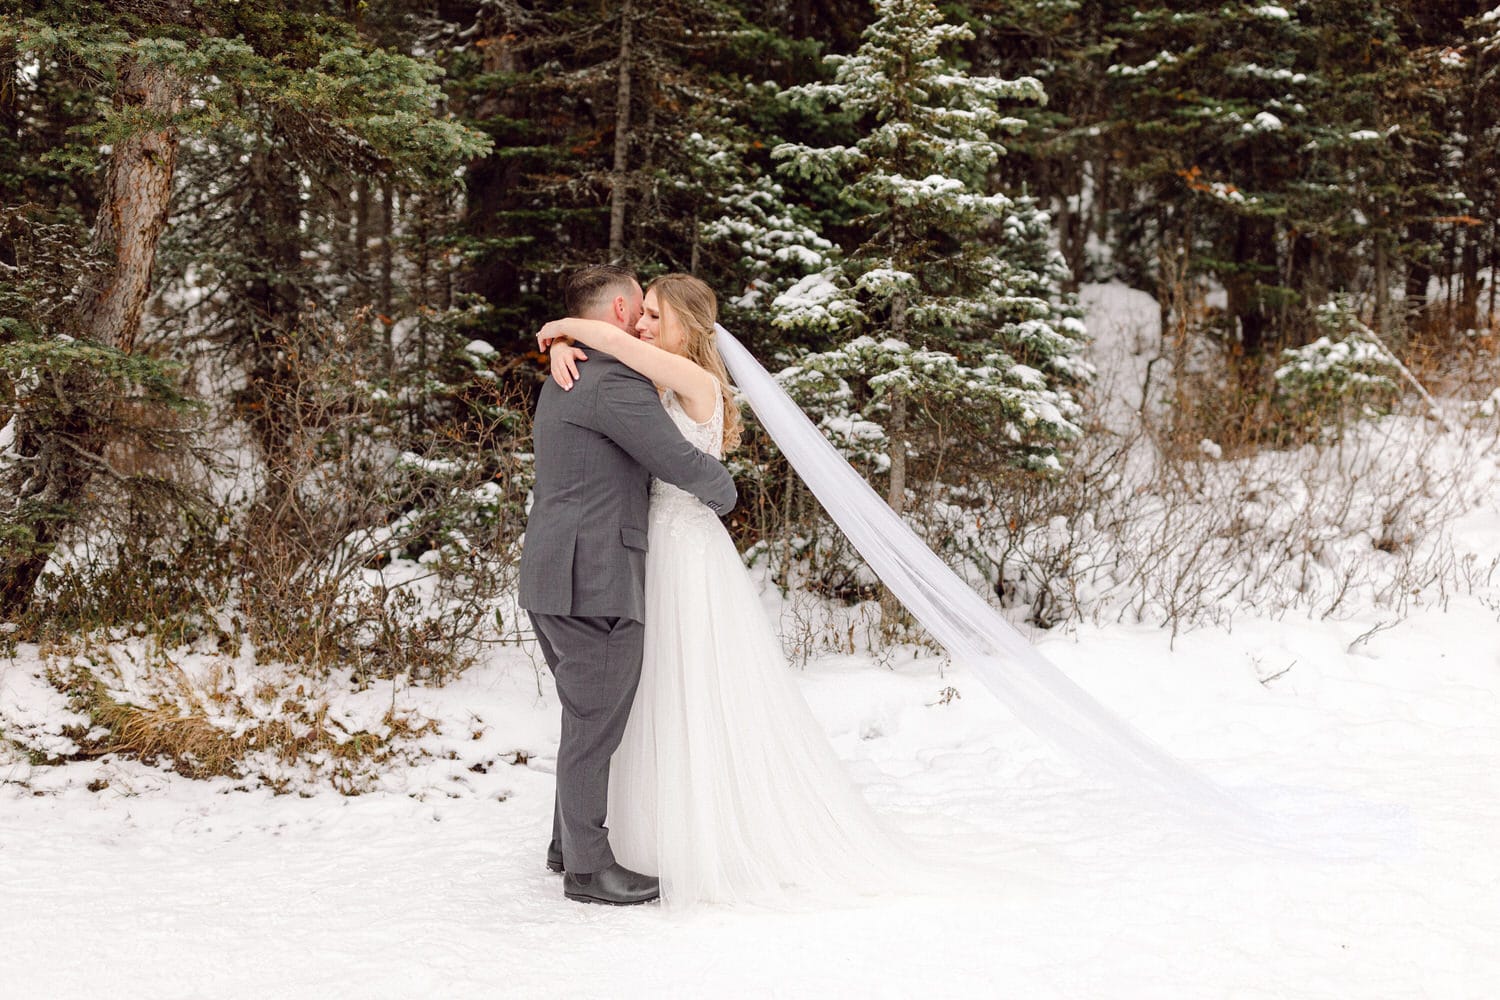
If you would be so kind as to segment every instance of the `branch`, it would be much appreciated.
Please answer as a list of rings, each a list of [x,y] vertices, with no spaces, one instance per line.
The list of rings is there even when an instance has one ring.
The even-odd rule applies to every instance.
[[[1452,431],[1454,428],[1440,410],[1437,403],[1420,382],[1378,335],[1372,330],[1365,330],[1375,343],[1408,381],[1414,386],[1416,390],[1429,407],[1431,413],[1437,420],[1444,431]]]
[[[60,436],[59,440],[74,452],[110,475],[118,481],[125,482],[138,477],[134,477],[119,471],[103,456],[89,451],[66,436]]]

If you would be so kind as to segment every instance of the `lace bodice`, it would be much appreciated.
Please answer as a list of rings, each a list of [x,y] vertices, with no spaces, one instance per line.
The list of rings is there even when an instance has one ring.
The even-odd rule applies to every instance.
[[[651,489],[651,519],[671,525],[672,534],[678,534],[697,521],[713,522],[717,526],[717,516],[695,496],[669,483],[653,479]],[[669,389],[662,394],[663,407],[689,443],[717,459],[722,459],[724,415],[722,393],[716,394],[714,412],[707,421],[700,423],[693,420],[683,409],[676,393]]]
[[[695,422],[684,410],[675,392],[668,388],[662,395],[663,406],[688,441],[697,448],[717,459],[723,459],[722,447],[724,424],[723,393],[716,394],[714,413],[703,423]]]

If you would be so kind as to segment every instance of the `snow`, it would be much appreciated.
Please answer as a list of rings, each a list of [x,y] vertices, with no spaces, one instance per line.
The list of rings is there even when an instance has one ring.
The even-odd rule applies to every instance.
[[[1244,622],[1231,634],[1202,631],[1177,640],[1151,627],[1088,627],[1046,638],[1042,649],[1082,684],[1219,779],[1324,790],[1409,810],[1414,840],[1362,861],[1271,860],[1214,849],[1170,828],[1140,822],[1130,803],[1082,779],[1016,729],[965,671],[918,658],[885,670],[863,656],[822,656],[801,677],[807,696],[873,801],[898,824],[1001,871],[964,898],[859,899],[780,912],[605,910],[567,904],[541,862],[550,807],[555,696],[514,650],[441,692],[452,762],[437,757],[393,774],[389,791],[349,799],[326,791],[307,798],[231,791],[118,761],[71,765],[66,780],[11,763],[0,788],[1,972],[9,995],[487,997],[777,995],[1479,997],[1500,986],[1500,963],[1489,943],[1500,924],[1500,860],[1489,847],[1500,817],[1496,717],[1500,650],[1493,607],[1457,600],[1446,613],[1431,609],[1356,643],[1376,622]],[[516,748],[537,752],[525,766],[507,762]],[[27,772],[45,796],[14,785]],[[25,662],[6,671],[7,692]]]
[[[1308,76],[1303,73],[1280,67],[1263,67],[1255,62],[1232,68],[1231,72],[1240,76],[1247,76],[1263,79],[1281,81],[1299,85],[1308,81]]]
[[[1129,76],[1137,76],[1149,74],[1161,68],[1175,64],[1180,60],[1173,53],[1163,50],[1154,58],[1138,66],[1132,66],[1124,64],[1114,64],[1109,66],[1106,71],[1108,75]]]
[[[1247,204],[1256,204],[1261,200],[1257,197],[1252,197],[1247,199],[1241,191],[1226,182],[1215,181],[1207,185],[1206,192],[1220,200],[1234,203]],[[1251,131],[1252,126],[1247,123],[1244,128]]]
[[[1500,576],[1479,574],[1471,589],[1416,594],[1400,609],[1367,600],[1328,617],[1267,607],[1239,612],[1230,624],[1178,632],[1107,615],[1034,635],[1044,654],[1097,698],[1202,772],[1297,823],[1344,830],[1351,849],[1339,858],[1259,852],[1222,843],[1099,782],[1022,729],[964,668],[910,646],[875,653],[849,637],[870,606],[844,609],[766,585],[763,597],[788,636],[813,637],[800,685],[854,779],[889,822],[973,874],[971,892],[824,900],[793,897],[785,910],[606,908],[569,904],[542,863],[552,802],[558,706],[550,680],[528,647],[502,644],[444,688],[389,683],[357,692],[335,677],[315,692],[347,729],[376,726],[384,712],[437,722],[373,775],[365,795],[343,796],[315,775],[292,779],[290,796],[229,778],[196,781],[124,758],[42,763],[78,745],[67,733],[88,727],[45,676],[55,659],[24,643],[0,661],[0,988],[4,997],[319,997],[828,996],[1325,998],[1490,997],[1500,990],[1500,852]],[[1145,368],[1160,349],[1156,303],[1119,284],[1084,288],[1105,425],[1120,430],[1171,395],[1159,378],[1145,401]],[[1470,452],[1450,442],[1429,450],[1470,477],[1448,525],[1454,560],[1485,566],[1499,549],[1500,390],[1468,413],[1480,443]],[[251,688],[266,675],[239,650],[223,654],[233,684]],[[190,678],[213,674],[212,649],[184,661]],[[1211,440],[1202,442],[1216,469],[1236,466]],[[1422,445],[1420,419],[1390,424]],[[111,656],[139,655],[139,639],[121,639]]]
[[[857,305],[849,299],[835,281],[836,271],[830,269],[804,276],[774,299],[771,308],[776,324],[785,326],[804,325],[809,327],[834,329],[857,313]]]
[[[1253,121],[1242,126],[1245,131],[1278,131],[1284,128],[1282,121],[1275,115],[1263,110],[1256,115]]]

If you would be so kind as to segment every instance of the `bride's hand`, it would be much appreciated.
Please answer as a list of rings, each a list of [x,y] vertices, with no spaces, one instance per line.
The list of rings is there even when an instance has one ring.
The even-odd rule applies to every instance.
[[[554,342],[561,340],[568,340],[572,339],[562,330],[567,320],[554,320],[545,324],[537,334],[538,352],[546,353]]]
[[[550,365],[552,378],[566,391],[571,389],[574,383],[579,377],[577,362],[587,360],[587,356],[581,349],[571,344],[557,343],[550,349]]]

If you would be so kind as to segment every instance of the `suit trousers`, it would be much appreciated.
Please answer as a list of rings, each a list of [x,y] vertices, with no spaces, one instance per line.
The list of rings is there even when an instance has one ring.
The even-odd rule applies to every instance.
[[[528,612],[545,659],[554,677],[562,709],[561,735],[557,760],[553,839],[560,842],[567,871],[580,874],[597,872],[615,863],[606,828],[610,758],[620,744],[640,679],[644,636],[644,624],[629,618],[563,616]]]

